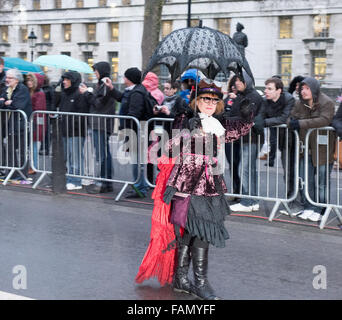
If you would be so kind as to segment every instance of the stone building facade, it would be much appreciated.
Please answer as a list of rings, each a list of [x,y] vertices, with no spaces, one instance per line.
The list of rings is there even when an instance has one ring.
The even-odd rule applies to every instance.
[[[306,76],[311,75],[320,79],[325,87],[341,88],[342,82],[342,0],[227,0],[191,0],[192,25],[196,25],[201,18],[204,26],[215,28],[232,36],[238,21],[242,23],[249,40],[246,55],[256,80],[256,86],[262,86],[266,78],[276,74],[281,75],[285,83],[298,74]],[[0,55],[17,56],[30,60],[30,49],[27,40],[28,34],[33,30],[38,39],[33,50],[35,58],[43,54],[66,54],[89,63],[104,60],[111,63],[114,77],[118,82],[122,82],[122,75],[127,68],[133,66],[141,67],[141,42],[143,30],[144,0],[15,0],[13,9],[4,5],[0,11],[1,18],[0,27]],[[166,0],[162,15],[161,37],[174,30],[186,27],[188,4],[188,0]],[[61,71],[51,69],[45,70],[54,81],[59,78]]]

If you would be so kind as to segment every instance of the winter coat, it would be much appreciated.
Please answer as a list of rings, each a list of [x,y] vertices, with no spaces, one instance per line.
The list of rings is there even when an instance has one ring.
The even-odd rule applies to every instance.
[[[6,75],[4,71],[0,73],[0,97],[4,95],[6,91],[6,86],[5,79]],[[1,123],[0,123],[2,130],[1,128],[2,137],[5,137],[6,133],[6,116],[4,112],[0,112],[1,119]]]
[[[178,95],[176,94],[170,97],[166,96],[164,98],[163,105],[167,106],[168,107],[170,111],[170,115],[167,115],[161,112],[156,115],[156,117],[167,118],[174,118],[178,115],[185,112],[188,107],[188,106],[185,100]]]
[[[304,84],[308,85],[313,95],[313,104],[312,108],[308,107],[300,94],[300,100],[297,100],[291,112],[290,117],[287,122],[289,124],[292,119],[298,119],[300,128],[299,131],[299,138],[301,142],[305,143],[305,138],[309,129],[314,128],[318,128],[328,126],[330,125],[334,116],[335,110],[334,102],[326,95],[320,91],[319,82],[313,78],[305,78],[301,83],[299,93]],[[336,134],[332,131],[320,130],[319,133],[321,137],[319,140],[320,143],[317,150],[317,129],[314,132],[310,134],[309,145],[309,152],[312,156],[312,161],[314,166],[327,164],[327,159],[329,163],[333,163],[334,161],[335,140]],[[327,150],[327,143],[329,143],[329,149],[328,160],[326,156]],[[299,155],[304,157],[304,151]],[[317,153],[318,151],[318,164],[317,161]],[[329,137],[327,140],[327,134]]]
[[[98,71],[100,77],[97,85],[93,93],[86,92],[85,95],[91,104],[90,109],[90,113],[92,114],[115,115],[115,109],[116,97],[112,96],[110,91],[107,87],[101,80],[106,77],[110,77],[111,68],[108,62],[99,62],[94,65],[93,69]],[[108,133],[113,132],[114,126],[114,119],[109,118],[105,119],[105,118],[90,117],[88,122],[89,124],[89,128],[108,132]]]
[[[0,109],[19,110],[23,111],[26,115],[28,120],[31,115],[32,111],[32,104],[31,99],[28,88],[24,84],[19,82],[14,90],[12,94],[11,99],[8,99],[7,90],[3,92],[2,97],[6,100],[4,101],[0,101]],[[15,134],[19,131],[17,130],[24,131],[25,129],[25,122],[23,117],[16,113],[12,113],[8,121],[8,131],[10,135],[13,132]],[[12,100],[12,104],[7,106],[3,103],[7,100]],[[17,120],[20,119],[20,121]],[[13,114],[13,119],[12,117]]]
[[[121,102],[120,115],[131,116],[136,118],[140,121],[147,120],[147,117],[145,105],[145,98],[148,93],[145,87],[141,84],[136,84],[133,89],[129,90],[126,89],[122,94],[116,89],[111,90],[111,95],[115,98],[120,102]]]
[[[62,87],[61,100],[60,99],[59,111],[63,112],[80,113],[89,113],[90,107],[90,101],[88,101],[87,96],[80,93],[79,90],[79,86],[81,82],[81,75],[77,72],[71,71],[66,73],[61,77],[67,78],[71,80],[71,87],[67,88]],[[64,137],[83,136],[83,138],[86,134],[87,122],[87,118],[77,116],[73,115],[62,115],[62,133]]]
[[[252,80],[246,75],[246,89],[242,92],[238,92],[236,97],[233,102],[230,113],[231,117],[241,117],[240,105],[245,99],[249,100],[252,107],[251,110],[253,113],[254,119],[257,117],[262,117],[263,100],[259,93],[255,90],[253,84]],[[264,132],[258,132],[253,126],[251,133],[251,143],[256,144],[258,143],[258,135],[260,135],[260,145],[262,145],[264,141]],[[243,137],[243,143],[249,143],[249,135]]]
[[[342,138],[342,102],[341,102],[339,107],[335,115],[331,124],[334,129],[336,130],[336,134],[341,138]]]
[[[4,71],[0,73],[0,95],[1,95],[5,92],[6,88],[6,84],[5,80],[6,78],[6,74]]]
[[[46,99],[46,110],[49,111],[54,111],[56,110],[55,99],[55,95],[53,87],[48,85],[46,85],[42,87],[42,89],[45,95]]]
[[[265,127],[270,127],[279,125],[286,124],[288,118],[294,105],[295,101],[294,97],[288,92],[283,92],[280,96],[278,100],[275,102],[271,100],[264,99],[264,106],[262,112],[262,116],[264,119]],[[281,150],[286,149],[286,131],[283,129],[279,129],[279,149]]]
[[[44,78],[41,74],[28,73],[27,78],[31,78],[33,83],[33,87],[31,90],[32,111],[40,111],[38,110],[46,111],[46,98],[44,93],[41,89],[44,82]],[[43,141],[43,133],[45,130],[47,123],[47,119],[46,115],[42,114],[35,114],[33,121],[33,141]]]

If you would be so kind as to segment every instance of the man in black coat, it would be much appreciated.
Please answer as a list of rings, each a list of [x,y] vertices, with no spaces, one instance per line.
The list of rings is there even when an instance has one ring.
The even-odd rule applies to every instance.
[[[82,86],[79,90],[88,97],[91,105],[90,114],[115,115],[115,111],[116,99],[121,97],[121,93],[115,91],[111,92],[103,81],[110,80],[111,68],[110,63],[103,61],[96,63],[93,67],[98,83],[93,93],[88,92],[86,86]],[[96,155],[96,161],[100,163],[101,170],[100,177],[106,179],[112,179],[112,158],[110,150],[109,139],[114,129],[114,118],[103,118],[91,117],[89,120],[89,128],[92,129],[92,140]],[[87,193],[92,193],[109,192],[113,191],[112,184],[113,183],[104,181],[105,182],[98,182],[86,187]],[[116,93],[116,98],[112,95]]]
[[[106,84],[111,91],[112,96],[122,103],[121,104],[119,114],[121,115],[134,117],[140,121],[148,120],[148,112],[146,109],[145,99],[148,94],[147,90],[141,83],[142,74],[138,68],[133,67],[126,70],[124,74],[124,83],[126,87],[123,93],[120,93],[109,80]],[[128,195],[127,198],[145,197],[149,188],[143,176],[143,165],[140,169],[140,164],[134,164],[133,170],[133,174],[136,178],[139,170],[141,170],[141,175],[139,180],[136,184],[132,185],[134,192]],[[137,129],[134,123],[132,124],[130,120],[122,120],[120,123],[120,130],[127,128],[131,128],[136,131]]]
[[[254,118],[254,126],[252,127],[251,132],[242,138],[243,144],[240,151],[241,153],[240,162],[242,194],[256,195],[257,191],[257,182],[256,165],[259,148],[263,145],[264,137],[263,129],[264,129],[262,114],[263,100],[259,93],[255,90],[252,79],[246,74],[243,75],[245,76],[237,75],[234,85],[238,92],[231,108],[230,116],[232,117],[241,115],[241,108],[243,105],[248,104],[252,110]],[[250,212],[259,210],[259,204],[257,200],[244,198],[238,203],[229,207],[234,212]]]
[[[282,81],[278,77],[273,77],[265,80],[265,93],[263,115],[265,127],[271,127],[283,124],[286,124],[286,122],[294,105],[295,101],[294,97],[289,93],[283,91],[284,86]],[[271,151],[269,155],[269,166],[273,166],[276,155],[277,144],[281,154],[282,165],[287,174],[287,178],[285,178],[285,184],[287,187],[287,193],[289,196],[292,194],[294,186],[294,153],[291,149],[291,138],[292,132],[289,132],[286,136],[286,129],[270,128],[271,132],[271,137],[275,137],[275,150]]]
[[[20,170],[24,177],[17,172],[14,173],[13,178],[26,178],[28,170],[27,164],[25,166],[26,156],[26,151],[25,149],[27,145],[25,127],[26,122],[23,115],[17,112],[12,112],[5,115],[5,120],[8,124],[6,135],[8,139],[6,155],[8,152],[8,159],[7,166],[21,168]],[[16,69],[11,69],[6,72],[6,85],[7,89],[3,91],[0,100],[0,109],[19,110],[24,112],[28,120],[32,112],[32,106],[31,99],[28,88],[23,83],[23,75]],[[18,159],[16,149],[18,148],[20,152]]]
[[[86,132],[86,120],[83,116],[79,117],[71,115],[63,115],[62,120],[62,131],[64,147],[64,155],[68,170],[68,174],[75,175],[84,175],[84,160],[83,149]],[[90,102],[86,95],[82,94],[79,89],[81,82],[81,76],[78,72],[72,71],[63,73],[62,78],[63,79],[62,88],[61,98],[59,106],[59,111],[63,112],[78,113],[89,113],[90,107]],[[81,178],[75,177],[67,176],[67,182],[66,186],[67,190],[73,190],[82,189]]]

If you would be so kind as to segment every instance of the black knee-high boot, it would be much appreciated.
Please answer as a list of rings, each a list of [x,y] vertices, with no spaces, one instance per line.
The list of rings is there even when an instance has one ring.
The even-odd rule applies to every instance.
[[[192,246],[191,251],[193,266],[194,278],[194,282],[191,286],[191,293],[200,299],[207,300],[220,300],[220,298],[215,295],[214,291],[210,285],[207,278],[208,268],[208,248],[204,248],[200,247]]]
[[[178,264],[176,269],[173,287],[174,291],[188,293],[190,293],[190,282],[188,278],[188,272],[191,258],[190,255],[190,250],[189,246],[182,244],[178,247]]]

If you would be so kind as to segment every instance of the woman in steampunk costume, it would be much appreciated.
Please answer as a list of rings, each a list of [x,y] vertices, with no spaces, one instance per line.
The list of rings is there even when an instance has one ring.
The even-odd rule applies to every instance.
[[[157,178],[156,187],[153,193],[154,205],[152,217],[151,239],[135,281],[139,283],[153,276],[157,277],[161,285],[173,282],[173,290],[192,294],[200,299],[213,300],[219,299],[215,294],[207,279],[208,267],[208,252],[210,244],[219,247],[225,247],[225,241],[229,236],[224,224],[225,217],[230,213],[228,203],[224,194],[227,190],[217,157],[220,148],[224,148],[225,143],[233,141],[248,133],[253,124],[253,116],[250,112],[248,100],[242,107],[240,117],[230,118],[224,113],[223,94],[219,85],[205,78],[198,84],[197,88],[192,90],[190,101],[190,111],[176,117],[173,125],[174,129],[189,129],[182,130],[168,141],[165,152],[173,157],[162,156],[158,161],[160,172]],[[188,272],[192,260],[194,281],[189,281]]]

